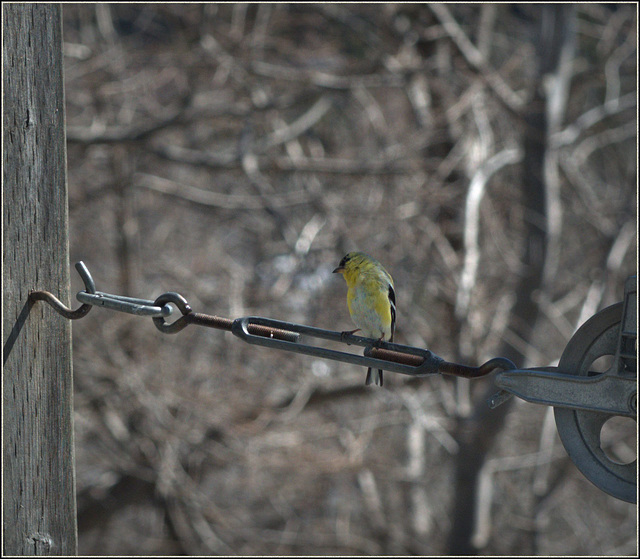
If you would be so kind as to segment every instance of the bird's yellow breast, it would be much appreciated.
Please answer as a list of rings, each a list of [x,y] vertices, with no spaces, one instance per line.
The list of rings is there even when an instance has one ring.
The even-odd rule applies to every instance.
[[[347,302],[349,311],[354,324],[362,331],[362,336],[390,340],[392,333],[392,321],[391,306],[388,296],[388,287],[378,280],[372,279],[364,279],[349,287],[347,294]]]

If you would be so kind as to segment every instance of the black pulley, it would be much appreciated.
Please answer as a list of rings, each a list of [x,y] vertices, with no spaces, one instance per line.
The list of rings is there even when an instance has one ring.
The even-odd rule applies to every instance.
[[[603,450],[601,442],[601,433],[603,425],[615,415],[597,412],[554,407],[554,414],[559,435],[566,450],[574,463],[583,474],[600,489],[615,497],[628,502],[636,503],[636,465],[637,459],[630,463],[622,464],[611,459]],[[597,374],[622,375],[637,375],[636,370],[631,371],[620,358],[620,340],[624,338],[624,328],[623,311],[633,310],[633,330],[635,330],[635,292],[634,294],[633,309],[628,309],[621,303],[613,305],[599,312],[582,325],[576,332],[567,345],[559,362],[558,371],[567,374],[586,376],[594,374],[591,370],[593,364],[597,359],[607,356],[611,365],[608,370]],[[635,401],[629,405],[636,406]]]

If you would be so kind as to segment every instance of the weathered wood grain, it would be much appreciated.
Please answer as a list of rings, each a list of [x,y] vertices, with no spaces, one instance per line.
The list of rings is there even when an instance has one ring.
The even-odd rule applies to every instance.
[[[12,555],[76,555],[77,541],[72,406],[71,328],[69,322],[43,303],[28,304],[30,290],[48,289],[68,304],[69,284],[65,120],[63,78],[61,5],[57,4],[8,4],[3,4],[3,130],[3,390],[3,457],[4,553]]]

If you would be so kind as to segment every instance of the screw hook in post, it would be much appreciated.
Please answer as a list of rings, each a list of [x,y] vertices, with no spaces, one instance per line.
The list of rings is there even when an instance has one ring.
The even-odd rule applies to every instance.
[[[32,301],[40,300],[46,302],[53,307],[53,309],[67,319],[75,320],[86,316],[93,306],[85,303],[75,310],[71,309],[65,305],[56,297],[51,293],[47,291],[31,291],[28,298]],[[81,260],[74,265],[83,281],[87,292],[92,294],[96,292],[95,283],[87,267]]]

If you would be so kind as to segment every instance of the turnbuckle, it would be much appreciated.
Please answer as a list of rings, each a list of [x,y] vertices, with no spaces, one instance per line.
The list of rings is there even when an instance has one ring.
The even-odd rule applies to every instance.
[[[295,323],[261,317],[242,317],[234,320],[207,314],[193,312],[187,301],[182,295],[172,292],[164,293],[154,300],[136,298],[97,291],[92,277],[84,263],[80,261],[75,266],[83,281],[86,289],[77,294],[77,298],[83,305],[75,311],[67,307],[48,291],[35,291],[30,293],[30,300],[42,300],[48,303],[59,313],[69,319],[77,319],[87,315],[93,305],[138,316],[152,317],[156,327],[165,334],[175,334],[191,324],[229,331],[237,337],[248,343],[281,350],[419,377],[437,374],[444,374],[468,378],[475,378],[487,375],[497,369],[508,370],[517,368],[506,358],[493,358],[477,368],[446,361],[429,350],[357,336],[350,332],[333,331]],[[314,338],[339,343],[364,347],[364,356],[303,342]],[[172,304],[183,314],[173,322],[165,321],[173,312]]]
[[[236,336],[248,343],[352,364],[420,377],[440,373],[439,367],[444,360],[428,350],[393,343],[375,342],[375,347],[372,339],[358,336],[347,332],[340,332],[262,317],[243,317],[233,321],[231,331]],[[351,345],[365,346],[364,356],[302,342],[311,338],[316,338]],[[297,340],[285,340],[251,333],[250,329],[252,324],[298,334]]]
[[[419,377],[437,374],[445,374],[469,378],[484,376],[497,369],[516,369],[515,364],[504,358],[495,358],[478,367],[471,367],[446,361],[429,350],[357,336],[349,332],[334,331],[270,318],[252,316],[239,318],[234,320],[202,313],[193,313],[185,298],[175,293],[166,293],[155,299],[155,306],[170,303],[176,304],[183,316],[171,323],[166,322],[162,316],[154,318],[154,324],[163,333],[176,334],[191,324],[229,331],[237,337],[250,344],[317,357]],[[350,345],[356,345],[365,347],[364,356],[336,350],[305,342],[315,338]]]

